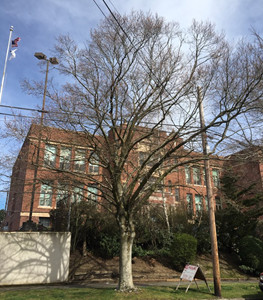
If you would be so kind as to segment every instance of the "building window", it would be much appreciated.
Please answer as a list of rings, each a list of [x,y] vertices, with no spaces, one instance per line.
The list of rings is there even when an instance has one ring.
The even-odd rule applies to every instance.
[[[88,187],[88,200],[92,203],[96,204],[96,203],[98,199],[98,191],[97,186],[93,184],[89,184]]]
[[[146,153],[144,152],[139,152],[139,165],[141,166],[144,162],[146,159]]]
[[[62,207],[67,205],[68,203],[69,191],[69,187],[68,185],[59,183],[57,188],[56,201],[56,207],[58,208],[62,206]]]
[[[172,191],[172,184],[171,180],[168,180],[168,191],[171,195]]]
[[[146,166],[149,168],[153,166],[156,162],[158,159],[158,157],[157,156],[153,157],[154,156],[149,157],[149,154],[145,152],[139,152],[139,165],[142,166],[146,161]]]
[[[55,166],[56,159],[57,147],[53,145],[46,144],[45,146],[44,161],[44,166],[50,167],[54,168]]]
[[[221,210],[222,208],[222,204],[221,200],[217,195],[215,198],[216,208],[216,210]]]
[[[76,149],[75,154],[74,166],[74,170],[78,172],[85,172],[86,160],[86,150],[82,149]]]
[[[188,193],[186,196],[187,204],[187,208],[188,212],[191,212],[192,214],[193,210],[193,199],[192,194]]]
[[[42,206],[46,206],[51,207],[52,203],[52,186],[51,186],[47,184],[42,184],[41,187],[39,202],[39,205]]]
[[[201,195],[196,194],[195,197],[195,205],[196,213],[197,213],[201,212],[203,208],[202,207],[202,199]]]
[[[197,185],[201,185],[201,174],[200,167],[193,167],[193,176],[194,184]]]
[[[164,184],[164,180],[163,180],[159,183],[157,185],[158,177],[154,176],[151,176],[148,180],[147,183],[149,188],[151,186],[155,186],[155,188],[156,192],[163,192]]]
[[[75,186],[72,191],[72,201],[73,203],[77,203],[83,201],[83,196],[84,192],[83,185],[79,186]]]
[[[177,157],[173,157],[171,160],[171,165],[176,165],[180,162],[179,161]],[[178,166],[173,170],[176,172],[178,172]]]
[[[39,224],[47,228],[51,227],[50,226],[50,218],[46,217],[39,217]]]
[[[191,184],[191,175],[190,168],[191,167],[187,166],[186,165],[185,170],[186,184]]]
[[[89,161],[89,173],[96,174],[100,173],[99,172],[99,158],[97,154],[93,152],[90,156]]]
[[[217,169],[213,169],[212,171],[212,175],[214,187],[219,187],[220,183],[219,176],[219,170]]]
[[[175,201],[179,202],[180,200],[180,195],[179,188],[175,188]]]
[[[64,170],[68,170],[70,169],[71,155],[71,150],[70,148],[62,147],[61,146],[60,153],[60,164],[59,162],[60,169]]]

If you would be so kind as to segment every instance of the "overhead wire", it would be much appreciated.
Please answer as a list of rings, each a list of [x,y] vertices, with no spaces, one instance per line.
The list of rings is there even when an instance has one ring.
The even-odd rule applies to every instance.
[[[12,114],[8,113],[0,112],[0,115],[8,116],[13,117],[25,118],[32,119],[37,119],[37,117],[33,116],[24,115]],[[59,122],[64,123],[62,122],[67,122],[66,120],[62,120],[49,118],[45,118],[45,120],[55,122]],[[161,124],[164,126],[176,127],[181,125],[178,124],[178,125],[166,123]],[[141,124],[150,125],[156,125],[156,123],[154,122],[150,122],[142,121]],[[190,128],[200,128],[197,126],[193,126]],[[91,126],[95,124],[92,123],[88,124],[88,123],[86,124]],[[50,113],[48,111],[44,113]],[[37,109],[36,111],[38,111]],[[54,111],[53,113],[55,113]]]
[[[107,9],[114,19],[115,21],[123,32],[133,47],[136,49],[136,48],[133,42],[126,31],[120,23],[115,15],[108,5],[105,0],[103,0],[103,2]],[[0,107],[12,109],[27,110],[27,111],[40,112],[44,112],[40,109],[36,109],[24,107],[11,106],[7,105],[0,105]],[[32,119],[36,118],[34,116],[22,115],[13,114],[1,112],[0,115],[2,115],[10,117],[17,117],[24,118]],[[44,111],[45,113],[50,114],[55,114],[68,115],[68,113],[67,112],[57,111],[51,111],[53,112],[48,111]],[[105,18],[107,18],[106,14],[104,12],[97,2],[98,1],[94,0],[93,1]],[[150,68],[144,58],[139,53],[150,72],[154,77],[154,78],[158,80],[156,76]],[[65,122],[62,120],[54,119],[51,118],[46,120],[57,122]],[[154,125],[156,123],[152,122],[141,122],[144,124]],[[71,113],[71,115],[75,114],[76,115],[81,115],[84,113],[80,112],[73,112],[75,113]],[[118,13],[120,16],[120,14],[115,7],[111,1],[110,2],[111,4]],[[162,124],[165,126],[175,126],[172,124]],[[166,90],[167,93],[172,97],[170,93]]]
[[[31,111],[42,112],[42,110],[38,109],[29,108],[21,107],[14,106],[4,105],[0,105],[0,107],[7,108],[15,109],[26,110]]]
[[[126,31],[120,23],[119,21],[105,0],[102,0],[107,9],[114,19],[117,24],[123,32],[133,47],[136,49],[136,48],[133,42]],[[40,109],[37,109],[22,107],[4,105],[0,105],[0,107],[14,109],[24,110],[36,112],[44,112]],[[1,112],[0,115],[2,115],[10,117],[16,117],[23,118],[34,119],[37,117],[25,115],[20,115]],[[159,81],[158,79],[145,60],[145,58],[141,56],[140,52],[139,54],[140,56],[143,60],[146,66],[152,75],[153,75],[154,79]],[[57,111],[44,111],[45,113],[50,114],[55,114],[68,115],[68,113],[67,112]],[[93,1],[105,18],[107,18],[106,14],[104,12],[97,2],[98,1],[94,0]],[[46,117],[46,120],[56,122],[65,122],[65,120],[53,119],[51,118],[47,119]],[[166,123],[168,124],[161,124],[164,126],[170,126],[175,127],[180,126],[175,124],[170,124]],[[142,122],[142,124],[154,125],[157,123],[153,122],[148,122],[144,121],[146,122]],[[73,112],[75,113],[71,113],[71,115],[81,115],[84,113],[78,112]],[[110,2],[111,4],[120,16],[120,14],[116,8],[113,4],[111,0]],[[172,96],[170,92],[165,89],[167,93],[171,98]],[[144,65],[143,68],[145,68]]]
[[[97,7],[101,12],[104,16],[106,18],[108,17],[106,16],[101,8],[96,1],[97,0],[93,0],[93,1]]]

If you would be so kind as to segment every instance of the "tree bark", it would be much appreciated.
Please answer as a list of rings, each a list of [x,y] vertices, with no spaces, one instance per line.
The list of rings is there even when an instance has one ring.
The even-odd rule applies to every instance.
[[[135,288],[133,281],[132,270],[132,249],[133,243],[135,236],[135,230],[134,226],[132,222],[127,223],[127,221],[123,218],[120,225],[121,231],[121,247],[120,252],[119,273],[120,273],[119,284],[118,289],[121,291],[134,290]]]

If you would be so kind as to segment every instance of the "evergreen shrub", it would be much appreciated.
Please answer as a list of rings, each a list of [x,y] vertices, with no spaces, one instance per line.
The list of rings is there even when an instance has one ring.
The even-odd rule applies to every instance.
[[[184,233],[178,233],[174,235],[171,245],[170,252],[170,254],[171,258],[174,265],[177,269],[181,269],[184,268],[185,264],[193,262],[196,256],[197,250],[197,240],[191,235]]]
[[[239,254],[242,266],[241,269],[244,269],[244,266],[249,268],[247,269],[254,272],[252,273],[262,272],[263,268],[263,242],[259,239],[253,236],[245,236],[240,240],[239,247]]]

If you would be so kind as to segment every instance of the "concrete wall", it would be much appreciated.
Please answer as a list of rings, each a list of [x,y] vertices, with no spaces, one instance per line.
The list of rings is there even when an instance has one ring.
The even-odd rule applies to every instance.
[[[0,285],[33,284],[64,282],[68,280],[70,251],[70,241],[71,237],[70,233],[58,232],[0,232]]]

